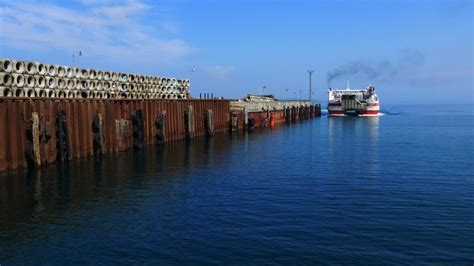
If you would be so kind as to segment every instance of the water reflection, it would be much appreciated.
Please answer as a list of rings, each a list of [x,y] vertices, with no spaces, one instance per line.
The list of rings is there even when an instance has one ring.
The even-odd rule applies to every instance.
[[[55,210],[59,208],[66,208],[70,205],[89,199],[104,197],[121,197],[108,192],[120,187],[129,187],[146,186],[147,180],[152,179],[164,180],[181,176],[195,167],[202,168],[210,167],[218,162],[219,154],[228,150],[233,139],[224,134],[219,134],[211,138],[197,138],[189,142],[184,141],[170,142],[163,146],[151,146],[139,151],[108,154],[99,159],[92,158],[77,160],[61,164],[55,164],[39,170],[23,170],[0,174],[0,229],[8,229],[15,225],[31,220],[36,221]],[[246,137],[242,135],[237,138]]]
[[[355,174],[374,176],[380,175],[379,168],[378,148],[379,138],[379,117],[367,117],[363,118],[353,117],[330,117],[328,120],[328,168],[338,167],[343,168],[349,164],[354,165],[359,165],[354,169],[360,169]]]

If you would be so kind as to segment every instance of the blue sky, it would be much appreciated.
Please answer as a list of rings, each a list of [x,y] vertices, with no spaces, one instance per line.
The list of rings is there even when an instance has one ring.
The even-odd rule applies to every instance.
[[[0,57],[12,58],[70,65],[73,51],[82,50],[85,56],[77,59],[77,65],[83,67],[187,78],[191,78],[191,92],[196,97],[201,92],[212,92],[216,95],[236,98],[248,93],[260,93],[261,86],[266,85],[265,93],[272,93],[283,99],[288,88],[287,97],[308,96],[308,80],[307,69],[314,69],[313,82],[314,98],[325,101],[328,85],[328,72],[337,76],[330,84],[335,87],[345,87],[347,78],[351,80],[352,87],[365,87],[370,83],[376,86],[383,103],[473,103],[473,60],[474,10],[473,1],[401,1],[288,1],[267,0],[255,1],[206,1],[97,0],[30,0],[18,1],[0,0]]]

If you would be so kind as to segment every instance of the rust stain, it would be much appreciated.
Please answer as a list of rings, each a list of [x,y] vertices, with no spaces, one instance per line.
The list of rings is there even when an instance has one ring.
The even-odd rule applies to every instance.
[[[165,132],[166,141],[184,139],[186,134],[185,127],[185,113],[191,105],[193,110],[194,136],[207,134],[204,116],[206,110],[213,110],[214,132],[220,132],[228,130],[229,116],[229,101],[225,100],[113,100],[93,99],[89,100],[75,99],[18,98],[0,98],[0,171],[12,170],[26,167],[27,163],[25,153],[28,146],[27,132],[28,122],[34,113],[38,114],[39,146],[34,148],[41,152],[34,158],[40,158],[40,162],[35,164],[46,165],[56,161],[57,155],[57,139],[56,134],[57,126],[57,113],[63,109],[66,115],[69,144],[69,159],[93,155],[93,138],[92,125],[93,117],[97,114],[101,114],[103,126],[103,152],[112,152],[130,148],[132,143],[130,115],[132,110],[141,109],[144,113],[144,135],[146,144],[153,144],[157,143],[155,120],[162,112],[166,110],[166,121]]]

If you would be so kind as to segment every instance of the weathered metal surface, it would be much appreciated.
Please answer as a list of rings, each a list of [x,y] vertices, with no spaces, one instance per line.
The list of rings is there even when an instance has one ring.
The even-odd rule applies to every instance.
[[[205,115],[206,133],[209,137],[210,136],[214,135],[214,118],[213,111],[209,109],[210,110],[206,110]]]
[[[33,144],[34,162],[35,166],[41,166],[41,155],[40,140],[39,117],[37,112],[33,112],[32,115],[32,134]]]
[[[187,139],[190,139],[194,137],[195,128],[194,125],[194,111],[192,105],[189,105],[186,111],[185,112],[185,126],[186,134],[185,134]]]
[[[155,133],[156,131],[157,144],[164,144],[166,137],[166,111],[162,111],[160,115],[156,118],[155,123],[155,129],[156,127]]]
[[[231,111],[241,111],[245,109],[248,112],[260,112],[263,110],[283,110],[287,106],[293,106],[297,107],[304,106],[308,106],[312,104],[312,102],[307,100],[286,100],[288,101],[283,100],[264,102],[250,102],[238,100],[232,100],[230,107]]]
[[[131,148],[133,144],[132,129],[132,112],[136,110],[142,110],[143,118],[143,144],[154,144],[165,141],[184,139],[186,135],[185,125],[185,113],[191,105],[193,112],[193,136],[205,135],[207,133],[205,120],[207,110],[212,110],[214,123],[214,132],[222,132],[228,130],[229,124],[229,101],[225,100],[148,100],[64,99],[26,98],[0,98],[0,171],[11,170],[29,166],[25,155],[29,142],[27,137],[28,121],[31,121],[33,112],[38,113],[39,138],[41,165],[46,165],[59,160],[67,160],[94,155],[94,138],[93,125],[94,117],[100,114],[103,126],[100,134],[101,148],[103,154]],[[156,123],[158,116],[165,114],[162,127],[158,129]],[[127,121],[117,131],[117,121]],[[59,113],[63,113],[62,117],[57,117]],[[158,133],[162,139],[158,138]]]
[[[121,120],[116,120],[116,137],[117,149],[120,150],[124,150],[128,148],[129,148],[128,142],[127,140],[130,134],[128,129],[129,125],[129,121],[128,120],[120,119]]]
[[[104,134],[103,121],[101,113],[97,113],[94,117],[92,125],[93,143],[93,154],[96,155],[102,155],[104,152]]]
[[[273,127],[281,123],[288,122],[286,123],[294,122],[315,117],[321,115],[320,105],[294,105],[292,106],[284,106],[282,109],[270,108],[259,111],[255,111],[249,112],[245,109],[237,111],[231,111],[231,116],[232,118],[230,127],[232,131],[247,129],[248,130],[267,127]]]

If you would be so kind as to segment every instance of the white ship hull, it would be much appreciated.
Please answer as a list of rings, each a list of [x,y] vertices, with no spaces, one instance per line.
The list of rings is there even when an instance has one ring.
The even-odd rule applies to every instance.
[[[370,86],[365,90],[353,90],[349,89],[341,90],[334,90],[330,89],[329,92],[328,115],[331,116],[360,116],[364,117],[379,116],[380,107],[378,97],[375,92],[375,87]]]

